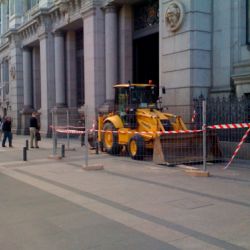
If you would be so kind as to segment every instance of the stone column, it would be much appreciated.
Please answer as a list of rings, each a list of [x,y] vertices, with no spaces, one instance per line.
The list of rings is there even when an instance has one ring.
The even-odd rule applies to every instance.
[[[26,49],[23,50],[23,74],[24,92],[24,110],[28,110],[27,111],[32,109],[33,100],[32,81],[32,65],[31,50],[30,50],[26,48]]]
[[[96,8],[83,13],[83,19],[84,29],[83,27],[84,35],[84,65],[85,87],[85,104],[87,104],[89,112],[89,118],[92,122],[95,117],[97,109],[104,103],[105,99],[105,75],[104,42],[104,14],[100,8]]]
[[[4,88],[3,86],[4,86],[3,70],[4,67],[3,66],[3,60],[1,60],[0,63],[0,72],[1,80],[0,78],[1,84],[1,89],[0,94],[1,92],[0,100],[3,105]],[[3,116],[1,113],[0,115]]]
[[[23,100],[24,102],[23,95],[23,58],[21,46],[21,41],[19,36],[16,31],[11,30],[8,38],[10,42],[9,50],[10,52],[8,60],[8,70],[6,78],[8,82],[9,81],[11,88],[9,89],[8,100],[10,104],[7,111],[7,115],[10,115],[12,118],[12,123],[13,133],[17,133],[17,134],[21,133],[22,127],[22,119],[21,110],[23,106]]]
[[[133,28],[133,18],[132,7],[129,5],[123,5],[119,13],[119,67],[119,79],[121,82],[125,82],[132,81],[133,79],[133,44],[132,45],[133,40],[132,37],[133,31],[132,26]]]
[[[67,99],[68,107],[77,107],[77,97],[76,99],[77,94],[77,90],[76,73],[76,36],[75,31],[68,31],[66,35],[66,57],[67,59],[66,64],[67,70],[66,68],[67,76]]]
[[[21,110],[22,118],[22,134],[29,134],[29,119],[33,110],[33,97],[32,78],[32,54],[30,49],[28,48],[24,48],[23,51],[23,105],[24,103],[22,112]]]
[[[1,58],[0,63],[0,84],[1,82],[0,87],[1,87],[0,92],[0,116],[2,117],[4,116],[3,107],[3,96],[4,92],[2,91],[4,91],[3,86],[4,85],[3,78],[3,61]]]
[[[80,125],[76,122],[79,120],[79,115],[77,107],[77,89],[76,68],[76,35],[75,31],[68,31],[66,34],[66,74],[67,72],[66,84],[67,88],[66,99],[68,105],[68,109],[69,115],[66,119],[69,118],[70,122],[70,124],[75,125]]]
[[[106,77],[106,101],[114,100],[114,91],[113,86],[118,80],[118,74],[117,70],[118,66],[118,50],[117,27],[117,11],[115,6],[111,5],[112,6],[107,6],[105,9],[105,55]]]
[[[39,47],[37,46],[32,48],[32,66],[33,70],[32,74],[33,78],[33,107],[36,111],[37,110],[41,108],[41,90],[40,71],[40,54]]]
[[[55,35],[55,76],[56,96],[56,107],[65,107],[65,65],[64,46],[64,37],[62,33],[60,32],[56,32]]]
[[[55,72],[54,49],[54,38],[51,32],[47,32],[40,35],[40,61],[41,83],[41,107],[40,111],[41,115],[41,129],[43,133],[49,134],[50,129],[49,127],[52,123],[51,114],[51,110],[53,106],[54,108],[55,102],[55,76],[54,72]]]

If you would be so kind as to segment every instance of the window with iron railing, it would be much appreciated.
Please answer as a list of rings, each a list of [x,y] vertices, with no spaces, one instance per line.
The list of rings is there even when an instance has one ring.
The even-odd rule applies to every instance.
[[[22,23],[24,23],[30,20],[32,16],[32,14],[38,10],[39,8],[39,0],[24,0],[23,5],[23,13],[24,13],[22,17]]]
[[[31,9],[36,5],[39,4],[39,0],[24,0],[23,4],[24,12],[25,12]]]

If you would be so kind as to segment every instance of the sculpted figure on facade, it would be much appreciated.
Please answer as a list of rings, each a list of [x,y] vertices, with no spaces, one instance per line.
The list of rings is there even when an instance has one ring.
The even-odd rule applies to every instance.
[[[168,4],[165,14],[165,19],[168,26],[171,31],[176,31],[180,26],[182,22],[184,13],[183,14],[183,9],[182,5],[178,2],[177,1],[173,1]]]
[[[13,66],[10,68],[10,72],[11,80],[15,80],[16,76],[16,73],[15,66]]]

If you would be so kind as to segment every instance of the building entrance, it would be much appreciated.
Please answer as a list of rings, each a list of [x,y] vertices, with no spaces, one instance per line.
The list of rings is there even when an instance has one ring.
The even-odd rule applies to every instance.
[[[158,32],[138,39],[135,39],[133,43],[133,76],[134,82],[140,83],[147,82],[150,80],[153,80],[153,83],[159,86],[159,34]]]

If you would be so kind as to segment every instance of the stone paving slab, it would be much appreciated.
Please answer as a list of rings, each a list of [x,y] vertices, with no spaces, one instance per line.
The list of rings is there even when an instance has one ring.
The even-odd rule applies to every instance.
[[[6,148],[4,153],[0,152],[1,157],[0,170],[0,185],[1,209],[0,224],[6,225],[5,230],[17,236],[13,243],[9,237],[0,237],[0,243],[8,249],[159,249],[250,249],[250,170],[247,165],[233,165],[228,170],[223,170],[224,163],[208,165],[211,178],[200,178],[187,176],[182,168],[174,167],[170,168],[157,165],[149,161],[144,162],[132,160],[126,157],[115,157],[105,154],[97,154],[89,153],[89,164],[104,164],[104,170],[98,171],[83,171],[85,149],[75,141],[76,151],[66,152],[66,157],[61,160],[51,160],[46,157],[51,151],[51,139],[44,139],[41,143],[41,149],[31,151],[29,160],[25,162],[19,160],[14,156],[26,137],[15,137],[15,149]],[[22,233],[23,228],[27,229],[27,235]],[[29,241],[22,240],[24,235],[24,239],[31,237]]]

